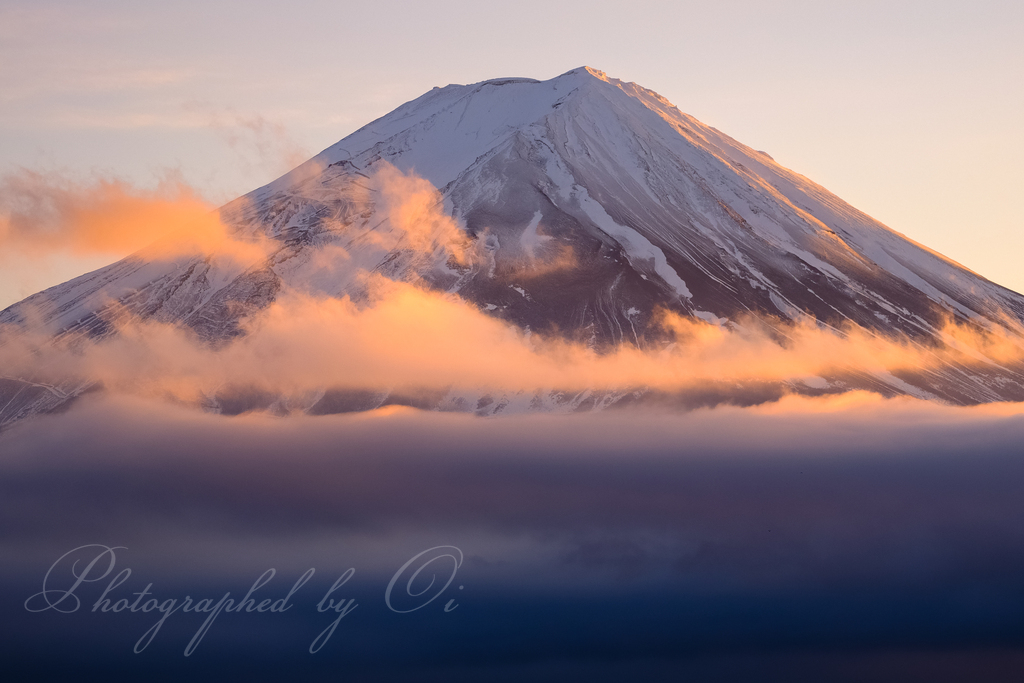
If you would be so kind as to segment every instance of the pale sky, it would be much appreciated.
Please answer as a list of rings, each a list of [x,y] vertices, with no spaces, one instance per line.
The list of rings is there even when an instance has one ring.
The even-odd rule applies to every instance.
[[[516,75],[544,79],[585,64],[656,90],[680,108],[807,176],[887,225],[1005,286],[1024,292],[1024,224],[1019,207],[1024,180],[1024,2],[1014,1],[813,2],[804,0],[689,2],[520,1],[515,3],[362,1],[220,2],[213,0],[168,2],[0,0],[0,175],[25,167],[88,179],[99,172],[151,187],[170,169],[218,204],[257,187],[361,126],[437,85]],[[0,307],[108,261],[109,257],[4,266],[0,276]]]

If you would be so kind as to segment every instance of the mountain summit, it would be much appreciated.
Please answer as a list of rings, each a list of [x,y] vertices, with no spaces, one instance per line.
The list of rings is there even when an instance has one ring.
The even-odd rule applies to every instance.
[[[664,310],[725,327],[755,316],[771,325],[810,320],[835,329],[851,323],[882,335],[899,335],[925,346],[943,341],[943,329],[951,320],[980,330],[1015,329],[1024,323],[1024,298],[887,228],[811,181],[681,111],[657,93],[585,66],[546,81],[510,78],[436,88],[349,135],[284,176],[224,207],[220,214],[238,235],[268,237],[274,246],[267,260],[234,272],[206,256],[156,261],[139,254],[38,294],[0,313],[0,323],[21,323],[29,306],[54,330],[97,336],[110,333],[109,308],[116,303],[120,314],[189,326],[213,345],[243,334],[238,321],[273,302],[283,288],[295,286],[325,294],[358,296],[361,285],[353,272],[368,271],[454,293],[490,314],[524,329],[566,337],[598,350],[625,343],[643,348],[659,342],[655,319]],[[865,377],[850,384],[891,394],[904,393],[958,403],[1024,399],[1024,373],[990,362],[981,369],[950,366],[894,377]],[[413,173],[437,189],[436,207],[452,219],[470,259],[454,259],[450,250],[432,248],[438,235],[430,232],[425,247],[395,225],[380,184],[387,168],[406,180]],[[324,275],[324,248],[341,246],[347,258]]]

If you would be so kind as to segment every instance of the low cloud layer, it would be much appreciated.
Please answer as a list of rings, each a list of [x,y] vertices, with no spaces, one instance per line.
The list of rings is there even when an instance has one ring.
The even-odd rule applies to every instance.
[[[974,652],[975,668],[1007,661],[998,648],[1020,636],[1020,577],[1024,574],[1023,415],[1019,407],[952,408],[908,399],[886,400],[864,394],[840,399],[791,399],[763,408],[719,408],[682,414],[647,411],[565,416],[538,415],[492,420],[403,409],[323,418],[220,417],[158,402],[94,395],[69,413],[41,418],[0,435],[0,545],[3,551],[0,596],[13,607],[1,617],[13,663],[43,671],[56,666],[44,653],[61,646],[62,662],[108,671],[130,666],[136,677],[184,667],[201,680],[221,663],[262,670],[269,665],[323,676],[340,666],[376,678],[453,668],[459,681],[532,667],[541,680],[558,680],[558,671],[592,671],[609,680],[608,657],[630,671],[694,671],[712,651],[722,680],[750,680],[720,667],[747,657],[753,670],[782,656],[788,680],[832,680],[855,664],[873,680],[903,680],[894,660],[919,673],[939,655]],[[223,615],[190,661],[181,656],[203,615],[173,619],[144,657],[130,648],[154,620],[147,615],[35,615],[16,607],[39,588],[45,570],[64,553],[89,542],[120,546],[118,565],[133,571],[116,596],[149,588],[158,597],[240,595],[270,566],[280,573],[265,594],[275,598],[311,566],[317,571],[287,619],[253,615]],[[453,544],[466,555],[450,594],[460,606],[450,615],[437,607],[402,622],[383,605],[384,588],[395,570],[418,551]],[[319,659],[308,656],[309,643],[329,620],[315,610],[318,598],[351,566],[356,576],[343,592],[359,603]],[[104,586],[90,583],[79,591],[89,606]]]
[[[230,534],[237,528],[261,528],[273,545],[297,535],[384,533],[386,529],[446,529],[462,535],[496,535],[495,553],[516,552],[501,545],[525,533],[536,546],[523,561],[541,561],[548,539],[565,545],[566,562],[586,561],[586,550],[570,553],[579,544],[622,538],[651,560],[691,557],[693,576],[722,587],[734,582],[789,583],[802,573],[828,571],[832,577],[889,571],[888,563],[908,563],[898,571],[945,572],[968,556],[949,556],[928,569],[890,545],[879,559],[863,554],[862,543],[907,535],[907,542],[933,544],[973,542],[969,537],[933,535],[928,529],[975,525],[1024,548],[1018,485],[1024,473],[1020,444],[1024,429],[1022,406],[948,407],[910,399],[885,399],[863,393],[831,398],[791,398],[764,407],[703,409],[684,414],[656,411],[613,411],[599,414],[519,416],[496,420],[395,408],[347,416],[279,418],[257,415],[226,418],[153,401],[94,395],[68,413],[40,418],[0,435],[5,542],[23,543],[43,532],[52,541],[117,530],[189,528],[196,536]],[[790,552],[809,553],[797,565],[757,566],[731,557],[730,553]],[[595,569],[626,571],[630,554],[607,548],[589,561]],[[732,548],[705,567],[700,558],[718,542]]]

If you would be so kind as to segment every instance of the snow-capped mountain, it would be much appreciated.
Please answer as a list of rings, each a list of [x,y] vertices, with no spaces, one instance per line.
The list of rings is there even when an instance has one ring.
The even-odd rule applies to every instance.
[[[216,345],[239,334],[239,319],[272,303],[282,287],[297,286],[323,293],[359,295],[358,269],[402,280],[418,279],[477,304],[483,311],[530,330],[563,335],[598,349],[622,343],[644,346],[658,342],[650,319],[662,307],[720,325],[752,313],[778,322],[810,317],[829,327],[851,322],[883,334],[903,334],[926,345],[939,339],[948,318],[985,329],[1024,323],[1024,299],[882,225],[809,180],[684,113],[656,93],[585,66],[547,81],[511,78],[436,88],[360,129],[286,175],[222,208],[222,217],[241,235],[266,235],[276,245],[270,258],[247,269],[200,257],[156,261],[137,255],[33,296],[0,313],[0,323],[20,323],[28,307],[53,330],[101,335],[108,331],[110,306],[116,304],[121,315],[185,324]],[[380,169],[390,165],[428,180],[443,196],[443,211],[453,218],[476,258],[464,264],[453,263],[448,252],[411,247],[408,235],[388,224],[377,184]],[[899,376],[846,378],[846,385],[965,403],[1024,399],[1024,371],[989,363],[982,369],[951,366]],[[54,407],[83,389],[84,384],[45,388],[8,377],[0,388],[1,418]],[[349,260],[325,274],[322,255],[329,245],[342,246]]]

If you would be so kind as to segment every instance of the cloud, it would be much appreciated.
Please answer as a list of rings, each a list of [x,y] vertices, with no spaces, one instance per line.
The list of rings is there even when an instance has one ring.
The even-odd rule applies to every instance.
[[[718,669],[735,658],[807,651],[833,653],[833,681],[863,654],[915,649],[988,651],[1019,636],[1020,577],[1024,571],[1024,461],[1019,457],[1024,405],[963,408],[862,394],[823,398],[789,397],[769,406],[678,411],[628,410],[572,415],[526,415],[498,419],[395,408],[345,416],[276,418],[262,413],[228,418],[161,401],[110,392],[88,396],[66,413],[41,417],[0,434],[0,596],[15,606],[39,591],[44,572],[63,554],[88,542],[119,546],[117,567],[133,569],[116,598],[147,590],[159,597],[242,595],[269,566],[279,573],[266,595],[277,598],[309,566],[317,571],[285,623],[239,614],[220,620],[204,645],[204,662],[292,671],[317,666],[321,677],[364,667],[369,677],[395,665],[394,681],[407,679],[409,667],[463,666],[470,652],[478,668],[461,680],[490,679],[510,662],[530,662],[550,674],[552,651],[561,657],[551,680],[563,680],[567,669],[606,672],[610,656],[626,668],[648,658],[684,668],[712,650]],[[182,664],[181,652],[206,615],[183,615],[167,627],[145,659],[131,654],[131,646],[154,620],[87,613],[106,582],[82,585],[82,617],[43,621],[23,610],[7,610],[1,619],[15,663],[38,672],[59,642],[62,666],[138,667],[135,679]],[[402,624],[382,605],[383,590],[398,567],[417,552],[441,545],[455,545],[466,560],[435,612]],[[350,566],[357,572],[344,594],[361,605],[336,636],[329,665],[308,655],[309,643],[326,624],[315,603]],[[885,657],[873,668],[870,680],[906,680]],[[441,611],[449,597],[458,601],[457,620]]]
[[[586,390],[631,391],[642,388],[671,392],[710,386],[734,387],[753,382],[806,382],[808,378],[895,373],[954,364],[984,366],[996,362],[1021,361],[1022,351],[1010,338],[990,337],[950,325],[948,333],[959,345],[932,349],[903,339],[887,339],[854,326],[840,333],[805,323],[786,328],[784,340],[777,339],[778,330],[752,324],[733,330],[665,313],[661,321],[677,341],[663,348],[641,349],[626,345],[600,353],[579,344],[526,332],[484,313],[455,295],[439,293],[376,276],[364,277],[369,298],[357,301],[284,290],[268,308],[244,321],[247,334],[223,346],[211,347],[178,326],[110,316],[119,333],[96,341],[71,337],[53,342],[44,334],[9,334],[0,356],[7,374],[45,378],[52,383],[71,376],[98,381],[108,390],[200,403],[226,388],[251,388],[283,398],[285,410],[309,408],[323,390],[339,388],[423,392],[476,396],[495,392],[582,391]],[[984,362],[975,357],[982,351],[991,356]]]
[[[405,173],[386,161],[377,162],[371,181],[379,190],[382,201],[378,209],[391,228],[399,233],[401,240],[397,246],[414,252],[431,255],[446,251],[459,266],[471,265],[477,261],[476,246],[459,227],[453,218],[444,212],[444,199],[431,183],[412,172]]]
[[[217,133],[237,155],[240,164],[249,173],[260,171],[275,176],[286,172],[300,165],[310,157],[310,153],[292,137],[283,123],[268,119],[261,115],[244,115],[229,109],[220,112],[200,103],[193,103],[186,106],[186,110],[207,117],[209,127]]]
[[[624,410],[601,414],[520,416],[497,420],[402,409],[343,416],[281,420],[264,415],[224,418],[158,402],[107,395],[88,398],[77,410],[44,418],[1,435],[0,486],[4,545],[24,551],[11,555],[11,566],[26,567],[56,546],[99,537],[149,553],[157,567],[191,542],[198,572],[249,571],[262,552],[321,554],[326,546],[344,550],[347,563],[360,559],[359,572],[381,570],[381,548],[457,542],[481,562],[475,580],[502,583],[510,593],[539,586],[576,590],[582,585],[676,586],[699,596],[848,590],[863,585],[897,587],[916,580],[918,590],[944,590],[985,580],[1012,589],[1024,567],[1019,496],[1024,470],[1016,454],[1024,422],[1024,409],[952,408],[920,401],[865,396],[822,419],[821,407],[834,399],[792,398],[769,408],[718,407],[686,413]]]
[[[23,170],[0,178],[0,260],[43,259],[56,252],[82,256],[101,254],[118,256],[144,249],[149,257],[158,258],[190,254],[213,254],[250,260],[266,254],[267,245],[256,236],[249,239],[234,234],[220,219],[215,209],[179,178],[168,174],[154,190],[142,190],[118,178],[100,177],[88,182],[76,181],[60,174]]]
[[[0,468],[13,474],[36,462],[36,469],[54,474],[77,459],[86,468],[168,469],[184,479],[197,466],[212,476],[197,485],[240,515],[265,507],[270,490],[277,489],[276,501],[293,514],[313,516],[324,502],[334,510],[363,510],[369,514],[398,517],[415,509],[468,522],[460,506],[447,503],[441,491],[459,487],[453,475],[465,467],[496,493],[506,487],[532,489],[528,473],[543,468],[545,462],[558,462],[578,473],[547,493],[514,500],[504,495],[483,496],[474,510],[495,522],[506,516],[543,527],[547,507],[561,509],[568,519],[631,520],[656,526],[674,524],[652,512],[658,506],[638,490],[620,486],[614,472],[636,479],[638,488],[671,499],[672,487],[666,487],[650,474],[660,470],[677,477],[688,471],[727,469],[739,462],[748,463],[732,477],[755,484],[760,462],[768,463],[795,486],[803,487],[790,465],[842,471],[846,463],[879,471],[899,468],[887,458],[926,467],[932,462],[936,477],[945,477],[940,465],[954,459],[965,469],[975,454],[1017,472],[1022,466],[1013,457],[1024,421],[1024,405],[954,407],[906,398],[889,399],[861,392],[853,397],[789,397],[776,404],[745,408],[729,406],[691,411],[629,410],[570,415],[519,415],[500,420],[399,408],[342,416],[278,418],[257,414],[230,418],[193,411],[184,406],[108,394],[91,396],[76,410],[27,423],[0,436],[6,454]],[[330,489],[295,466],[300,463],[350,477],[345,496],[331,498]],[[728,520],[738,508],[715,504],[716,493],[691,483],[676,492],[705,501],[707,514]],[[572,502],[562,498],[576,487],[614,490],[622,505],[608,507],[600,497]],[[249,486],[238,489],[233,482],[240,469],[250,471]],[[823,497],[820,503],[844,515],[844,507]],[[364,495],[358,490],[372,470],[374,483]],[[766,486],[757,486],[767,499],[783,495]],[[390,487],[393,492],[376,500],[371,491]],[[637,457],[628,475],[617,468]],[[507,477],[484,476],[503,471]],[[979,468],[978,478],[991,474]]]

